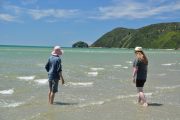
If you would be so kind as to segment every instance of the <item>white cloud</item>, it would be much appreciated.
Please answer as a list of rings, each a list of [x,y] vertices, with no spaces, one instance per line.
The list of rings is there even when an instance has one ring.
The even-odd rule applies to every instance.
[[[27,17],[29,16],[33,18],[35,20],[43,19],[44,18],[49,18],[44,20],[48,22],[54,22],[58,20],[56,19],[63,18],[71,18],[75,16],[79,13],[79,10],[75,9],[55,9],[51,8],[47,9],[32,9],[28,8],[20,7],[16,5],[8,4],[4,4],[3,6],[2,4],[2,9],[5,13],[9,13],[6,15],[1,15],[1,19],[6,19],[6,21],[9,20],[9,21],[13,21],[13,17],[14,19],[16,18],[11,15],[18,16],[19,19],[23,18],[23,16],[27,16]],[[24,0],[29,3],[30,2],[34,3],[38,0],[26,0],[28,1]],[[22,21],[20,20],[19,20],[17,21]]]
[[[23,5],[34,4],[39,0],[23,0],[21,1]]]
[[[5,11],[9,12],[10,13],[16,14],[20,14],[26,9],[13,5],[4,5],[3,7]]]
[[[21,7],[16,5],[12,5],[10,2],[5,4],[0,5],[2,12],[1,10],[0,16],[0,20],[9,21],[15,21],[16,18],[17,20],[17,21],[22,21],[24,20],[19,20],[17,19],[22,19],[31,17],[34,20],[38,20],[42,19],[46,21],[47,22],[51,23],[59,21],[59,19],[68,18],[77,18],[73,21],[79,21],[88,20],[85,18],[90,18],[103,20],[110,19],[134,19],[155,18],[169,18],[173,16],[174,17],[180,17],[180,1],[178,0],[145,0],[147,1],[139,0],[123,0],[125,1],[119,0],[111,0],[112,4],[108,6],[103,6],[99,7],[95,10],[81,11],[83,10],[73,9],[58,9],[50,8],[44,9],[36,8],[36,9]],[[32,4],[36,4],[39,0],[22,0],[21,3],[25,5]],[[8,13],[6,14],[1,14],[3,13]],[[30,7],[35,6],[33,5]]]
[[[173,10],[180,10],[180,1],[176,3],[175,4],[173,8]]]
[[[49,23],[54,23],[58,21],[55,19],[47,19],[46,22]]]
[[[100,7],[98,9],[97,15],[90,18],[99,19],[112,19],[127,18],[131,19],[148,18],[154,16],[165,16],[164,14],[168,13],[177,12],[179,11],[180,13],[180,2],[178,2],[168,1],[168,4],[167,1],[163,1],[162,0],[157,3],[159,1],[155,2],[151,2],[154,0],[150,0],[145,2],[141,2],[125,1],[121,2],[118,0],[115,1],[117,2],[110,6]]]
[[[16,21],[15,17],[16,18],[17,17],[7,14],[0,14],[0,21],[4,21],[9,22]]]
[[[31,15],[35,20],[37,20],[47,17],[62,18],[66,18],[71,17],[77,14],[78,12],[78,10],[71,10],[57,9],[49,9],[41,10],[33,9],[29,9],[27,13]]]
[[[0,19],[1,21],[12,22],[17,22],[22,23],[23,21],[19,19],[23,14],[25,10],[24,8],[19,7],[15,5],[5,4],[4,3],[1,7],[2,12],[1,10],[0,15]]]

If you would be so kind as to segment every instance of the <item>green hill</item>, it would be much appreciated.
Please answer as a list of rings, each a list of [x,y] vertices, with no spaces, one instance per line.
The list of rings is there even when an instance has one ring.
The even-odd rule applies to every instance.
[[[75,43],[72,45],[72,48],[88,48],[89,47],[88,44],[82,41],[79,41]]]
[[[110,47],[123,48],[133,48],[137,46],[141,46],[145,48],[149,48],[172,49],[176,49],[180,48],[180,22],[174,22],[172,23],[164,23],[154,24],[137,29],[118,28],[116,28],[109,32],[105,34],[101,37],[95,42],[90,46],[93,47],[105,47],[112,48]]]

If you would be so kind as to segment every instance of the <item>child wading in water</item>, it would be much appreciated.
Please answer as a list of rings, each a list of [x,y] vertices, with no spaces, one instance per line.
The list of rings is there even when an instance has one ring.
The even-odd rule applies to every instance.
[[[61,78],[62,85],[63,83],[64,85],[64,79],[62,73],[62,69],[60,55],[64,54],[63,53],[63,49],[62,51],[61,48],[59,46],[55,46],[52,52],[50,57],[49,57],[48,61],[45,66],[46,71],[48,72],[49,86],[49,91],[48,96],[49,104],[53,104],[56,91],[57,93],[58,91],[58,83]]]

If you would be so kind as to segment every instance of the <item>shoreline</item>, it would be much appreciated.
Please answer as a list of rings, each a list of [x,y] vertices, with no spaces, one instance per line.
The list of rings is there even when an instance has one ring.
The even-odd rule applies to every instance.
[[[37,45],[39,46],[31,45],[0,45],[0,47],[15,47],[28,48],[32,47],[37,48],[53,48],[53,46],[43,46]],[[134,50],[134,48],[119,48],[113,47],[109,48],[105,47],[90,47],[86,48],[81,48],[84,49],[125,49]],[[176,51],[180,50],[180,48],[175,49],[177,48],[172,49],[170,48],[164,49],[150,48],[144,48],[144,50],[169,50],[167,51],[174,50],[178,50]],[[61,47],[64,48],[74,48],[72,47]],[[73,49],[80,49],[78,48],[82,49],[79,47]]]

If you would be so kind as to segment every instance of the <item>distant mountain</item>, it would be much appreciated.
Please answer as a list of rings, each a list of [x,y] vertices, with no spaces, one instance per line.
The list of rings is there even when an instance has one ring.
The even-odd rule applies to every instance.
[[[137,29],[118,28],[116,28],[109,32],[105,34],[92,44],[91,47],[105,47],[112,48],[110,47],[121,48],[133,48],[137,46],[141,46],[145,48],[151,48],[170,49],[176,49],[180,48],[180,22],[173,22],[171,23],[164,23],[154,24]]]

